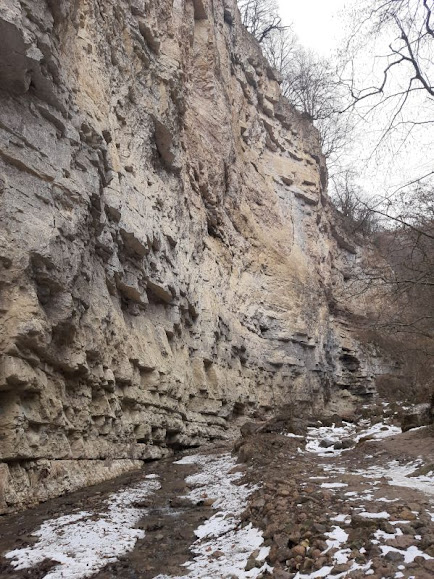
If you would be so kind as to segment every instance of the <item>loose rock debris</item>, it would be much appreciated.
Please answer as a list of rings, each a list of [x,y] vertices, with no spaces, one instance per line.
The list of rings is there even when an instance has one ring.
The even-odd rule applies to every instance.
[[[239,453],[250,466],[249,473],[251,480],[263,480],[263,485],[253,496],[246,518],[263,528],[267,544],[271,545],[269,562],[273,567],[273,576],[282,579],[307,579],[319,577],[380,578],[399,577],[423,579],[434,576],[434,529],[431,516],[434,486],[434,468],[430,469],[434,452],[434,432],[428,427],[402,434],[399,428],[387,422],[370,425],[364,422],[306,428],[306,445],[283,432],[279,434],[265,434],[247,438],[239,445]],[[420,458],[406,454],[408,445],[422,449]],[[348,445],[344,449],[339,443],[348,438]]]
[[[0,564],[0,578],[20,577],[58,579],[110,579],[117,577],[148,579],[180,579],[250,578],[307,579],[321,577],[357,579],[361,577],[423,579],[434,576],[434,469],[430,468],[434,461],[427,448],[434,452],[433,433],[428,427],[401,434],[398,427],[387,423],[368,424],[364,422],[312,427],[304,434],[253,432],[235,445],[245,464],[239,464],[228,448],[209,448],[204,452],[152,465],[139,475],[141,479],[122,487],[119,480],[98,502],[98,508],[91,502],[88,509],[85,501],[58,516],[46,517],[39,526],[29,528],[26,524],[27,514],[20,515],[28,543],[14,548],[12,537],[2,537],[3,560]],[[426,450],[419,456],[406,456],[407,444]],[[184,522],[189,528],[181,540],[179,530]],[[157,545],[161,545],[163,557],[157,558]],[[332,440],[333,446],[323,446],[322,440]]]

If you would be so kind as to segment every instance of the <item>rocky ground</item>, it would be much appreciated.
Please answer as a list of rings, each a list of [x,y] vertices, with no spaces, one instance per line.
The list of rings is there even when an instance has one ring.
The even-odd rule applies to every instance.
[[[308,444],[312,451],[303,450],[303,439],[289,438],[283,434],[265,433],[247,438],[240,447],[240,454],[250,466],[248,477],[254,480],[261,479],[265,482],[252,498],[250,505],[244,514],[245,520],[253,520],[264,532],[265,543],[271,546],[268,562],[274,568],[273,576],[280,579],[322,577],[380,578],[401,577],[422,579],[434,576],[434,442],[432,429],[427,427],[381,439],[382,433],[389,434],[393,431],[383,425],[351,449],[337,450],[316,445],[313,436]],[[342,439],[336,446],[340,449]]]
[[[434,578],[434,432],[432,427],[416,428],[402,434],[395,424],[393,411],[386,405],[376,417],[372,408],[364,411],[371,418],[354,423],[331,419],[308,423],[288,417],[262,425],[246,425],[241,439],[235,443],[235,455],[231,445],[202,448],[198,453],[148,464],[143,471],[47,503],[29,511],[0,519],[0,577],[66,579],[94,578],[165,579],[183,576],[194,578],[251,578],[272,576],[281,579],[305,579],[319,577]]]

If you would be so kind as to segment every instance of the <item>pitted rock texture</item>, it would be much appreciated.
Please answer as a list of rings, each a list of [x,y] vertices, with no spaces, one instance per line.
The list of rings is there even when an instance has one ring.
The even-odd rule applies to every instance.
[[[342,395],[368,394],[374,373],[344,321],[330,314],[330,294],[343,269],[361,261],[357,251],[335,231],[326,195],[326,170],[315,129],[281,96],[278,76],[266,63],[257,44],[243,28],[234,0],[3,0],[0,7],[0,220],[1,315],[0,416],[0,512],[20,507],[110,477],[179,448],[229,436],[242,415],[265,414],[288,402],[306,413],[321,411],[327,401],[344,406]]]

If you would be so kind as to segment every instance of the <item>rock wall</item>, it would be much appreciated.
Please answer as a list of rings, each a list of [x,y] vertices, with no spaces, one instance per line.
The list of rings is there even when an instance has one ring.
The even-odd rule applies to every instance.
[[[0,7],[0,323],[0,512],[27,505],[135,468],[144,460],[162,457],[176,449],[228,436],[245,415],[264,415],[289,402],[306,412],[320,411],[328,401],[368,392],[373,374],[345,322],[330,313],[330,292],[343,276],[336,262],[351,267],[361,258],[336,231],[326,197],[326,170],[315,129],[281,96],[277,74],[268,66],[254,40],[243,30],[234,0],[3,0]]]

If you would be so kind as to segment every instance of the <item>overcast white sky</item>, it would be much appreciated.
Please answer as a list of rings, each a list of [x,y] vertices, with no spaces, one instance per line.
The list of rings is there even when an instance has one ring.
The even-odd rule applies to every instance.
[[[328,56],[338,44],[339,39],[344,31],[344,24],[343,19],[339,17],[339,12],[346,7],[355,5],[356,0],[278,0],[280,12],[285,24],[293,24],[294,31],[298,36],[302,45],[310,48],[314,50],[322,56]]]
[[[360,171],[360,183],[367,192],[391,188],[393,189],[404,182],[408,182],[416,176],[427,173],[432,165],[433,153],[429,153],[432,139],[425,140],[432,136],[418,131],[402,146],[398,135],[397,141],[384,147],[373,156],[373,152],[387,120],[380,118],[364,124],[360,123],[359,134],[354,143],[354,150],[348,160],[353,157],[351,164]],[[332,57],[334,51],[348,35],[351,22],[349,13],[358,6],[358,0],[277,0],[279,8],[284,24],[291,25],[303,46],[313,50],[321,57]],[[369,75],[372,59],[367,57],[366,61]],[[383,46],[377,53],[385,54]],[[382,114],[386,117],[388,111],[382,109]],[[420,150],[425,151],[422,156]]]

